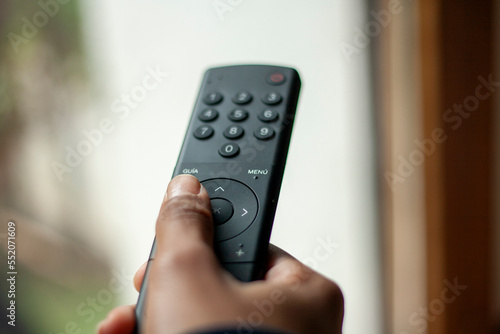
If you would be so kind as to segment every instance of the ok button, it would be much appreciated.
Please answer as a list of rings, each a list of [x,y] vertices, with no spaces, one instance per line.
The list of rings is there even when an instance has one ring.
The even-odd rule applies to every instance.
[[[229,220],[232,216],[234,212],[233,206],[230,201],[220,198],[211,199],[212,211],[212,217],[215,225],[218,226],[223,224]]]

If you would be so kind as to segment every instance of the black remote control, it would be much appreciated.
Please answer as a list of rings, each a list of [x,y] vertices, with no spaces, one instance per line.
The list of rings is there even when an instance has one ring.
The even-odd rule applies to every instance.
[[[268,246],[284,170],[300,88],[299,74],[292,68],[262,65],[241,65],[208,69],[204,77],[173,176],[181,174],[192,174],[200,180],[210,196],[214,223],[214,248],[222,266],[241,281],[252,281],[262,278],[266,268]],[[149,269],[146,271],[136,309],[137,322],[139,329],[145,301]],[[150,257],[150,262],[155,256],[155,241]]]

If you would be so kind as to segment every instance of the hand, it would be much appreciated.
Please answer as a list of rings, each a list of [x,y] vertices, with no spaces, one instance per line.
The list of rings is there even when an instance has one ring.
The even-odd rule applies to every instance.
[[[145,325],[146,333],[186,333],[217,328],[239,328],[244,332],[263,327],[279,329],[296,333],[341,333],[343,314],[343,297],[339,286],[307,267],[279,248],[270,245],[269,268],[263,280],[249,283],[239,282],[221,268],[213,251],[213,227],[210,202],[207,192],[195,177],[182,174],[171,181],[156,224],[157,253],[152,263],[146,308],[147,318]],[[134,306],[122,306],[113,310],[97,329],[99,334],[131,333],[135,325]],[[140,289],[146,267],[145,263],[135,275],[134,282],[136,289]]]

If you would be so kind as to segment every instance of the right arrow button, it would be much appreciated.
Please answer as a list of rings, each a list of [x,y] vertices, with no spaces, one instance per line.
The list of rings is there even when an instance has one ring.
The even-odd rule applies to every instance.
[[[242,217],[246,215],[248,212],[244,207],[243,210],[243,214],[241,215]]]

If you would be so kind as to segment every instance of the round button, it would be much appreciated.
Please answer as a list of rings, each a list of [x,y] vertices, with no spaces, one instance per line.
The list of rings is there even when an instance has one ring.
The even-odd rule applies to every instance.
[[[223,206],[227,208],[219,210],[220,214],[217,212],[211,214],[216,215],[215,235],[215,241],[228,240],[238,235],[247,229],[254,221],[257,215],[259,207],[256,195],[250,188],[241,182],[232,179],[222,178],[218,178],[201,181],[211,199],[213,210]],[[227,200],[233,210],[229,219],[223,223],[218,224],[216,219],[220,219],[220,221],[224,221],[223,217],[228,215],[223,213],[230,211],[226,203],[219,201],[214,204],[214,200]]]
[[[208,122],[215,120],[218,116],[218,111],[214,109],[206,109],[199,114],[199,118],[201,121]]]
[[[272,91],[265,95],[262,99],[262,101],[266,104],[270,105],[274,105],[280,103],[282,100],[282,98],[280,94],[274,91]]]
[[[232,111],[231,111],[229,115],[228,116],[229,119],[233,121],[238,122],[245,120],[248,116],[248,112],[246,110],[242,109],[236,109]]]
[[[232,99],[232,101],[237,104],[245,104],[249,103],[252,99],[252,95],[246,91],[239,91]]]
[[[209,92],[211,93],[207,94],[203,100],[204,103],[208,105],[213,105],[217,104],[221,102],[223,98],[221,94],[217,92]]]
[[[286,78],[283,73],[276,72],[271,74],[267,77],[267,82],[272,85],[280,85],[285,82]]]
[[[236,139],[242,137],[244,133],[244,129],[242,127],[238,126],[230,126],[223,133],[226,138],[231,139]]]
[[[278,112],[272,109],[267,109],[258,114],[258,118],[262,121],[267,122],[271,122],[277,120],[279,115],[278,116]]]
[[[216,226],[221,225],[227,222],[232,216],[234,212],[233,206],[232,206],[231,202],[225,199],[219,198],[211,199],[212,214],[213,221]]]
[[[239,146],[233,143],[227,143],[223,145],[222,145],[220,149],[219,150],[219,154],[222,156],[227,158],[234,157],[239,154]]]
[[[207,139],[212,136],[214,132],[213,128],[209,126],[204,125],[197,128],[194,133],[194,136],[199,139]]]
[[[258,128],[254,133],[255,137],[261,140],[267,140],[272,138],[275,134],[274,130],[272,128],[265,126]]]

